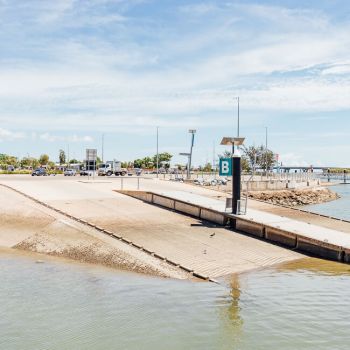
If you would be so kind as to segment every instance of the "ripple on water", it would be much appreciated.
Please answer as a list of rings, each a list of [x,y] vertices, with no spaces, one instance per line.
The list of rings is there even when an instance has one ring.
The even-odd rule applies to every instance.
[[[9,350],[16,349],[76,349],[229,349],[334,349],[341,348],[350,341],[350,277],[349,266],[309,258],[282,265],[277,268],[267,269],[232,277],[223,285],[155,278],[95,267],[49,260],[39,264],[27,257],[0,255],[0,315],[0,348]]]

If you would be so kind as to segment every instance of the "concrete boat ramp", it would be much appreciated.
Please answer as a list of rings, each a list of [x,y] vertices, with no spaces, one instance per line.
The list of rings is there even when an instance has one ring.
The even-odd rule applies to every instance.
[[[179,191],[153,192],[131,191],[119,191],[133,197],[186,214],[224,226],[230,225],[235,227],[238,231],[285,247],[318,257],[341,262],[350,263],[350,233],[343,232],[295,220],[285,217],[264,212],[252,209],[248,209],[246,215],[234,215],[230,214],[225,211],[225,203],[222,201],[192,193]]]
[[[193,187],[182,185],[147,181],[148,188],[143,191],[117,190],[116,180],[89,182],[74,179],[56,178],[35,179],[20,177],[1,178],[0,190],[6,196],[8,191],[13,190],[38,204],[60,216],[65,216],[68,220],[76,222],[81,233],[85,233],[87,238],[93,233],[95,238],[108,236],[107,243],[114,239],[118,241],[119,252],[124,244],[126,249],[146,265],[151,261],[153,267],[158,259],[160,265],[168,264],[173,268],[181,270],[182,279],[184,275],[213,280],[218,277],[273,265],[306,257],[303,252],[338,261],[349,262],[350,242],[350,233],[340,232],[252,209],[248,211],[247,215],[235,217],[225,212],[223,201],[205,195],[206,191],[199,193],[191,193]],[[236,218],[237,230],[230,229],[229,223]],[[30,241],[29,248],[37,252],[35,244]],[[44,238],[40,240],[41,246],[46,244]],[[7,208],[9,219],[12,208]],[[144,258],[145,254],[149,256],[148,260]]]

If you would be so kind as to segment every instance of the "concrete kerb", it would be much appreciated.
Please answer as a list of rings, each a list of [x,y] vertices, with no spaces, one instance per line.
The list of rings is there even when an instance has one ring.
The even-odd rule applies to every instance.
[[[100,232],[115,238],[144,252],[150,255],[159,259],[168,264],[179,268],[186,272],[188,272],[195,277],[200,279],[218,284],[219,282],[214,279],[204,276],[199,273],[194,273],[194,271],[175,262],[171,261],[166,258],[151,251],[142,247],[123,237],[111,232],[104,229],[92,223],[73,216],[67,213],[53,207],[48,204],[26,194],[10,186],[0,183],[0,186],[4,187],[17,193],[45,207],[69,218],[84,225],[90,226]],[[153,193],[152,195],[152,201],[153,199]]]
[[[173,200],[175,211],[183,213],[190,216],[225,226],[232,220],[236,220],[236,229],[241,233],[260,239],[294,250],[300,251],[309,255],[336,261],[350,263],[350,249],[347,248],[311,238],[273,226],[258,222],[236,215],[220,212],[213,209],[206,208],[199,205],[186,202],[163,195],[157,194],[153,194],[153,196],[162,197],[167,200]],[[138,191],[116,191],[125,194],[140,200]],[[161,200],[157,198],[157,203],[145,200],[145,202],[161,206]],[[147,192],[150,198],[151,192]]]
[[[190,203],[182,200],[172,198],[168,196],[145,191],[116,190],[116,192],[144,201],[144,202],[152,204],[175,211],[180,212],[186,215],[197,218],[224,226],[228,224],[228,222],[231,218],[225,213],[220,212],[213,209],[208,208],[195,204]],[[144,192],[141,194],[138,192]],[[147,196],[144,194],[147,193]]]
[[[344,258],[346,249],[341,246],[336,245],[307,237],[301,235],[297,235],[297,242],[296,249],[306,253],[312,254],[311,255],[331,260],[342,262],[346,262]]]

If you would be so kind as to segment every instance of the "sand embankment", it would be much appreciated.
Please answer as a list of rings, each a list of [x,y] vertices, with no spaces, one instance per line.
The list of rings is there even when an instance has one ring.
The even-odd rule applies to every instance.
[[[188,278],[188,274],[130,246],[102,234],[94,229],[70,219],[38,204],[11,190],[0,186],[0,246],[74,259],[78,261],[103,265],[120,269],[160,276],[178,278]]]
[[[313,204],[317,204],[326,202],[338,199],[340,196],[336,193],[327,188],[321,187],[317,187],[309,189],[292,190],[272,191],[261,191],[249,192],[249,197],[253,199],[260,200],[269,203],[278,205],[291,206],[299,206]]]

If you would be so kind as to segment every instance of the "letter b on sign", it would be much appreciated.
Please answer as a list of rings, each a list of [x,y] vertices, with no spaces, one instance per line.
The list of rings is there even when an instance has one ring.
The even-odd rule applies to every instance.
[[[219,164],[219,175],[222,176],[232,176],[232,165],[231,158],[221,158]]]

